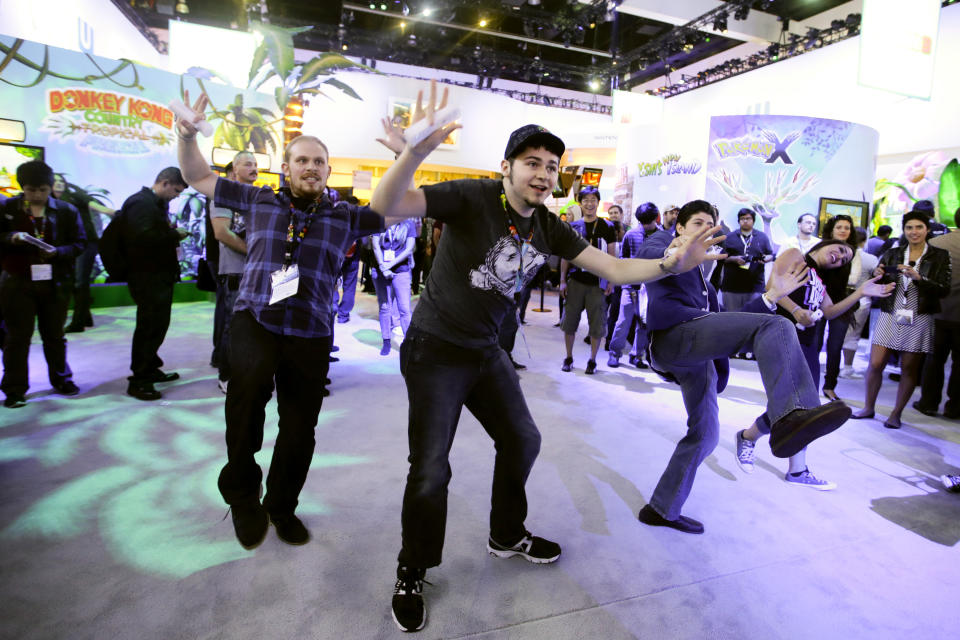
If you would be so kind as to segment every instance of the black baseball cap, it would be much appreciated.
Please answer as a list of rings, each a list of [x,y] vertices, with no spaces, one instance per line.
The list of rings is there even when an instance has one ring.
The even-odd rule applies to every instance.
[[[561,158],[566,148],[563,141],[543,127],[535,124],[527,124],[511,133],[504,154],[504,159],[509,159],[525,148],[529,147],[538,148],[542,147]]]

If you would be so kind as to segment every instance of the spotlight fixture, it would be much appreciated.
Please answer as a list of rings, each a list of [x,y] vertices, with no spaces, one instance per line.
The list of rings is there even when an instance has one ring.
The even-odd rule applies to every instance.
[[[589,81],[588,85],[591,91],[596,91],[598,90],[600,86],[600,82],[595,78]]]
[[[482,28],[486,27],[488,23],[486,19],[484,18],[482,18],[479,22],[479,26]]]
[[[728,27],[727,23],[728,17],[728,13],[724,11],[718,14],[714,19],[713,24],[713,28],[716,32],[721,33],[725,33]]]
[[[750,10],[750,1],[743,3],[739,4],[735,10],[733,16],[735,20],[741,21],[746,20],[749,14]]]
[[[181,0],[175,4],[175,13],[184,15],[189,14],[190,10],[186,0]]]

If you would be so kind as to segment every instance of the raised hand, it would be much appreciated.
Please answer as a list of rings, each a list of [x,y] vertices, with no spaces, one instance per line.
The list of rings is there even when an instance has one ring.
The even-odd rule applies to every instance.
[[[425,107],[423,103],[423,91],[418,92],[416,104],[411,120],[411,125],[425,119],[433,126],[435,113],[446,107],[450,90],[445,86],[439,105],[437,101],[436,81],[431,79],[429,99]],[[424,158],[435,149],[454,131],[462,127],[459,123],[453,122],[437,130],[411,150],[419,157]]]
[[[859,286],[861,297],[865,296],[876,297],[889,297],[896,287],[896,283],[880,284],[877,282],[882,276],[882,274],[869,279]]]
[[[208,96],[204,93],[197,99],[193,107],[190,107],[189,92],[185,89],[183,103],[194,112],[194,118],[187,120],[178,117],[176,121],[177,130],[180,137],[189,139],[195,137],[198,130],[195,124],[205,119],[204,113],[209,102]]]
[[[395,154],[398,155],[402,152],[406,145],[403,134],[403,129],[397,124],[393,122],[390,118],[385,117],[381,119],[381,123],[384,130],[384,137],[375,139],[382,144]]]
[[[798,261],[792,265],[788,271],[780,273],[776,268],[772,269],[771,275],[767,283],[766,291],[768,296],[772,302],[776,302],[802,286],[807,282],[809,275],[809,268],[802,262]]]
[[[671,272],[680,273],[688,271],[708,260],[721,260],[726,258],[727,254],[709,252],[710,248],[721,243],[725,240],[726,235],[713,236],[723,230],[719,225],[702,230],[696,234],[677,238],[671,245],[675,250],[672,256],[677,261],[672,264],[664,263]]]

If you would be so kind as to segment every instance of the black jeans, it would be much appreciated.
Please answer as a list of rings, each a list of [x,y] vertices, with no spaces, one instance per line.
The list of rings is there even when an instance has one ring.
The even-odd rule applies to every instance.
[[[400,364],[407,388],[409,404],[408,433],[410,465],[402,507],[402,547],[397,561],[404,566],[427,568],[440,565],[444,539],[447,507],[447,488],[452,474],[449,462],[449,455],[463,406],[474,415],[493,440],[496,452],[493,480],[490,521],[490,537],[504,545],[514,544],[525,535],[524,521],[527,514],[525,483],[540,449],[541,437],[531,416],[519,385],[519,379],[505,352],[496,345],[483,349],[472,349],[456,346],[411,326],[401,347]]]
[[[82,253],[76,258],[74,288],[74,309],[71,324],[80,328],[92,325],[91,306],[90,279],[98,250],[98,241],[94,239],[86,244]]]
[[[849,326],[849,323],[844,315],[827,321],[828,331],[826,345],[827,358],[823,389],[835,389],[839,373],[842,354],[843,343]]]
[[[315,446],[314,432],[323,398],[322,389],[329,365],[331,337],[305,338],[273,334],[258,323],[248,310],[233,314],[229,345],[232,373],[225,404],[227,457],[228,461],[219,474],[218,486],[225,501],[230,505],[256,499],[263,473],[253,457],[262,447],[266,405],[270,399],[276,382],[279,432],[275,444],[266,484],[267,490],[263,503],[272,516],[291,514],[296,510],[299,494],[305,482]]]
[[[66,340],[64,336],[64,324],[67,312],[67,299],[69,284],[50,281],[33,282],[28,277],[15,276],[5,272],[0,277],[0,306],[7,333],[4,343],[2,360],[4,369],[0,388],[7,395],[25,395],[29,387],[28,362],[30,345],[35,321],[39,329],[51,385],[57,387],[72,379],[72,372],[66,360]]]
[[[922,375],[920,405],[933,410],[939,409],[944,386],[944,369],[948,356],[952,355],[952,365],[946,389],[947,401],[944,407],[944,414],[960,414],[960,366],[956,363],[960,356],[960,323],[936,319],[935,323],[933,353],[927,356]]]
[[[224,381],[230,380],[231,372],[229,357],[230,326],[234,305],[239,294],[239,286],[243,274],[220,274],[218,278],[215,306],[214,321],[214,348],[212,360],[216,363],[219,373],[219,380]]]
[[[164,340],[170,322],[174,283],[168,274],[148,272],[129,273],[128,280],[128,289],[137,307],[136,320],[131,349],[131,368],[133,380],[148,380],[151,373],[159,369],[164,363],[157,354]]]

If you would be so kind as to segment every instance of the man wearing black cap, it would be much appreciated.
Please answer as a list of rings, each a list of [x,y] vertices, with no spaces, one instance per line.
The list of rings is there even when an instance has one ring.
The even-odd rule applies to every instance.
[[[466,405],[494,441],[496,452],[487,550],[496,557],[519,556],[533,563],[553,563],[562,553],[558,544],[530,534],[525,527],[527,508],[525,483],[540,448],[540,435],[527,407],[511,359],[497,344],[499,328],[507,312],[517,313],[514,299],[552,253],[617,283],[648,281],[690,269],[706,259],[706,249],[720,240],[708,239],[708,232],[682,243],[674,254],[661,260],[618,260],[595,248],[542,205],[555,187],[564,144],[558,137],[538,125],[527,125],[511,133],[501,164],[502,180],[459,180],[408,189],[416,169],[432,150],[459,124],[444,126],[415,147],[398,147],[399,158],[383,177],[371,199],[371,207],[390,216],[431,217],[444,223],[444,236],[400,352],[400,367],[408,389],[409,470],[402,509],[402,546],[392,604],[394,619],[403,631],[419,631],[427,621],[421,590],[426,569],[440,564],[445,531],[447,488],[452,474],[448,459],[462,408]],[[426,109],[417,108],[413,120],[432,119],[437,96],[433,85]]]

